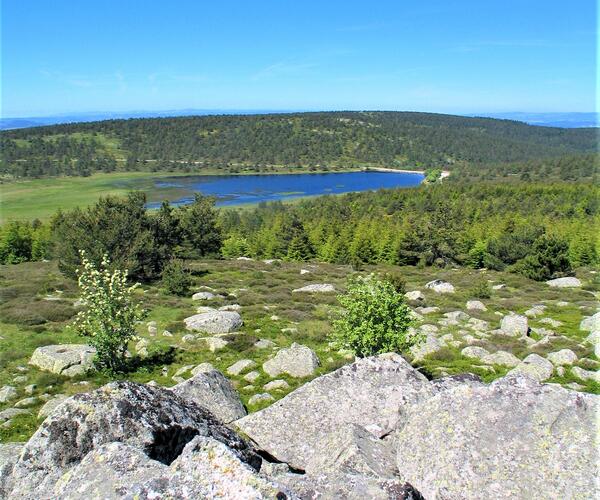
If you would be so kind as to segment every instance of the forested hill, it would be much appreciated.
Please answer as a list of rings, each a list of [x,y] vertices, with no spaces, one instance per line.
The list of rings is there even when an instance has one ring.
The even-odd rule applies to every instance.
[[[233,172],[246,167],[263,170],[278,166],[328,169],[370,166],[428,168],[516,162],[594,152],[598,133],[596,129],[567,129],[532,126],[516,121],[409,112],[318,112],[304,113],[257,115],[229,115],[117,120],[61,125],[6,131],[0,134],[3,173],[23,177],[54,175],[86,175],[95,171],[151,169],[156,170],[197,170],[203,167],[214,167]]]

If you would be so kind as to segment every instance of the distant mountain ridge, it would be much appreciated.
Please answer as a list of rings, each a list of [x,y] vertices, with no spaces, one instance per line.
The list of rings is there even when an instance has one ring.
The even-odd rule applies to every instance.
[[[423,169],[428,168],[454,168],[462,166],[525,161],[581,154],[590,154],[596,151],[599,129],[536,127],[518,121],[416,112],[307,112],[303,113],[215,115],[126,119],[117,119],[2,131],[0,135],[2,154],[1,171],[19,177],[33,177],[49,175],[87,175],[96,171],[110,172],[115,170],[196,171],[206,168],[231,173],[243,171],[269,171],[276,168],[324,170],[375,167]]]
[[[61,114],[38,117],[14,117],[0,118],[0,130],[4,130],[73,123],[81,123],[114,119],[145,118],[216,115],[223,115],[274,114],[300,112],[304,110],[270,110],[264,109],[246,110],[224,109],[182,109],[177,110],[149,111],[143,110],[124,112],[94,112]],[[493,118],[520,121],[532,125],[569,128],[600,127],[600,113],[590,112],[555,112],[541,113],[519,112],[504,112],[502,113],[482,113],[460,114],[460,116]]]

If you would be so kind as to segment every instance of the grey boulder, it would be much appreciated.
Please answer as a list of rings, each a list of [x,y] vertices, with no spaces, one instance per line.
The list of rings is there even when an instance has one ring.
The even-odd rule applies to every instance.
[[[61,477],[82,461],[87,454],[105,444],[113,442],[121,442],[141,450],[152,460],[169,464],[179,455],[186,444],[195,436],[206,436],[222,442],[242,456],[246,462],[259,466],[261,460],[245,442],[210,413],[194,403],[183,399],[167,389],[129,382],[113,382],[89,393],[79,394],[66,401],[48,417],[24,447],[20,458],[14,467],[12,478],[13,483],[12,496],[35,499],[52,498],[54,486]]]
[[[539,382],[542,382],[551,377],[554,370],[554,367],[552,363],[546,359],[534,353],[529,355],[524,359],[507,374],[509,375],[524,374],[534,379]]]
[[[195,436],[183,449],[180,455],[171,463],[167,464],[151,459],[139,449],[119,442],[106,444],[91,452],[67,475],[60,480],[55,489],[56,497],[75,500],[83,498],[119,499],[124,498],[147,500],[161,498],[216,498],[232,500],[242,498],[290,498],[289,492],[257,474],[258,465],[249,463],[244,455],[228,447],[220,441],[207,436]]]
[[[183,320],[188,330],[202,332],[212,334],[218,334],[234,332],[242,326],[243,322],[241,316],[236,311],[220,311],[214,310],[194,315]]]
[[[551,287],[556,288],[566,288],[581,287],[582,285],[581,281],[574,277],[561,277],[563,278],[557,278],[545,282]]]
[[[504,335],[518,337],[522,336],[526,336],[529,330],[528,321],[526,316],[519,315],[512,313],[507,315],[502,318],[501,323],[500,330]]]
[[[486,386],[471,386],[461,385],[443,392],[412,408],[406,418],[406,425],[402,427],[394,438],[397,449],[397,464],[402,478],[412,484],[427,498],[460,499],[504,498],[598,498],[598,485],[594,483],[597,476],[596,417],[599,407],[598,396],[577,393],[557,386],[541,385],[526,377],[506,377]]]
[[[301,378],[312,375],[318,367],[320,363],[316,354],[313,350],[306,346],[294,343],[290,347],[279,350],[275,356],[263,364],[263,370],[272,377],[276,377],[282,374],[287,374],[293,377]]]
[[[262,411],[251,414],[235,422],[235,426],[265,451],[279,460],[303,470],[309,469],[319,456],[318,444],[342,427],[354,424],[362,426],[378,438],[394,430],[403,418],[403,413],[409,405],[431,395],[434,391],[425,377],[413,369],[399,354],[387,354],[373,357],[360,359],[333,372],[320,377],[302,386]]]
[[[71,377],[84,374],[93,367],[93,361],[96,354],[96,349],[88,345],[74,344],[61,344],[57,345],[50,345],[37,348],[28,363],[42,370],[62,375]]]
[[[11,475],[15,464],[18,460],[23,447],[23,443],[9,443],[1,444],[0,442],[0,498],[6,498],[10,490],[12,482]]]
[[[220,420],[225,423],[229,423],[245,416],[246,412],[239,396],[228,379],[218,370],[213,369],[206,371],[199,371],[191,378],[171,388],[171,391],[183,399],[192,401],[210,412]]]

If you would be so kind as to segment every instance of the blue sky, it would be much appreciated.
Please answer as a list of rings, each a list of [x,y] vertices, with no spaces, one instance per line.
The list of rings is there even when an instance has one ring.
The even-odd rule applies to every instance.
[[[70,112],[184,109],[256,109],[299,110],[362,109],[417,110],[453,113],[515,111],[595,111],[596,94],[596,2],[592,0],[433,0],[423,1],[285,0],[221,1],[185,0],[2,0],[1,20],[2,24],[2,116],[35,116]]]

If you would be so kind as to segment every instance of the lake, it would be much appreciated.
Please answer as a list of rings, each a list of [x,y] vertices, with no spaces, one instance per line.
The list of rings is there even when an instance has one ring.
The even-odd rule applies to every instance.
[[[168,198],[173,205],[181,205],[191,203],[196,192],[217,197],[217,206],[231,206],[297,198],[301,197],[374,190],[385,188],[405,188],[418,186],[424,180],[424,175],[420,173],[364,171],[332,173],[315,173],[260,175],[200,175],[160,178],[154,182],[154,194],[161,198]],[[170,196],[161,196],[161,191],[176,193],[178,197],[174,199]],[[147,208],[158,208],[161,202],[149,202]]]

